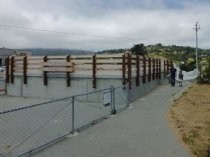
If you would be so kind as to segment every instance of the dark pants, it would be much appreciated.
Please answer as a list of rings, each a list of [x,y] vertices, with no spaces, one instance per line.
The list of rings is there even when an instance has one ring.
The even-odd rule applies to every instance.
[[[171,80],[171,86],[175,86],[175,78],[172,77]]]

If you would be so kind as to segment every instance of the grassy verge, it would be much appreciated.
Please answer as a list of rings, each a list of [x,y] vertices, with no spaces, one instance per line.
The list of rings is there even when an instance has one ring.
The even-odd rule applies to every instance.
[[[187,91],[184,92],[180,99],[176,100],[172,106],[170,111],[169,114],[169,118],[173,128],[174,128],[180,138],[180,139],[191,151],[193,155],[193,156],[200,157],[210,157],[210,85],[202,85],[194,84],[194,85],[190,87]]]

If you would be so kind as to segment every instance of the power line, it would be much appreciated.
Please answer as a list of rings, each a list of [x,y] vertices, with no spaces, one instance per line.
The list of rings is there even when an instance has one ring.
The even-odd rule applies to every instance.
[[[62,34],[70,35],[79,36],[87,36],[91,37],[104,38],[113,38],[117,39],[130,40],[134,40],[136,39],[121,37],[112,36],[96,35],[90,35],[78,33],[66,32],[53,30],[43,29],[36,28],[24,27],[20,26],[4,25],[0,25],[0,27],[2,27],[14,29],[21,29],[35,31],[47,32],[51,33]]]
[[[119,37],[113,36],[96,35],[89,35],[80,33],[76,33],[68,32],[60,31],[45,29],[34,28],[28,27],[19,26],[9,25],[4,25],[0,24],[0,27],[8,28],[13,29],[19,29],[28,30],[35,31],[46,32],[60,34],[70,35],[79,36],[87,36],[91,37],[104,38],[112,38],[116,39],[131,40],[156,40],[153,38],[154,39],[149,38],[151,39],[134,38]],[[160,38],[157,40],[167,40],[168,42],[168,39],[160,39]],[[190,41],[188,40],[178,40],[181,41]]]
[[[121,37],[113,36],[97,35],[91,35],[79,33],[68,32],[60,31],[45,29],[36,28],[28,27],[19,26],[9,25],[0,24],[0,27],[4,28],[13,29],[18,29],[34,31],[45,32],[60,34],[67,35],[79,36],[92,37],[100,38],[113,39],[126,40],[130,40],[134,42],[139,42],[136,40],[141,40],[141,42],[144,41],[153,41],[157,40],[160,41],[164,42],[162,41],[173,42],[189,42],[195,40],[193,39],[188,40],[190,39],[177,40],[165,39],[157,38],[159,39],[151,38],[144,39],[142,38],[131,38]],[[202,40],[207,40],[205,39],[199,39]]]

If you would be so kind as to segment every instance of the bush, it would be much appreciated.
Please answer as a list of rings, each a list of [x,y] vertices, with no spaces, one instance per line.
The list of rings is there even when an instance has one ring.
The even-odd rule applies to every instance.
[[[210,58],[208,58],[207,61],[207,65],[203,71],[200,70],[200,74],[197,79],[197,82],[202,84],[205,83],[210,84]]]

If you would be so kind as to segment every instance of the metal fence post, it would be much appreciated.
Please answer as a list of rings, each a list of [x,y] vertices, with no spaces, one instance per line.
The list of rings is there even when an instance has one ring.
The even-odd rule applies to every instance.
[[[72,100],[72,133],[71,131],[72,135],[74,132],[74,128],[75,130],[74,126],[75,118],[74,105],[75,101],[75,97],[73,95]]]
[[[126,86],[126,102],[127,100],[126,105],[128,108],[129,106],[129,92],[128,83]]]
[[[113,85],[111,85],[111,114],[116,114],[115,103],[115,90]]]
[[[22,76],[20,76],[20,95],[22,98],[23,94],[23,83],[24,81]]]

